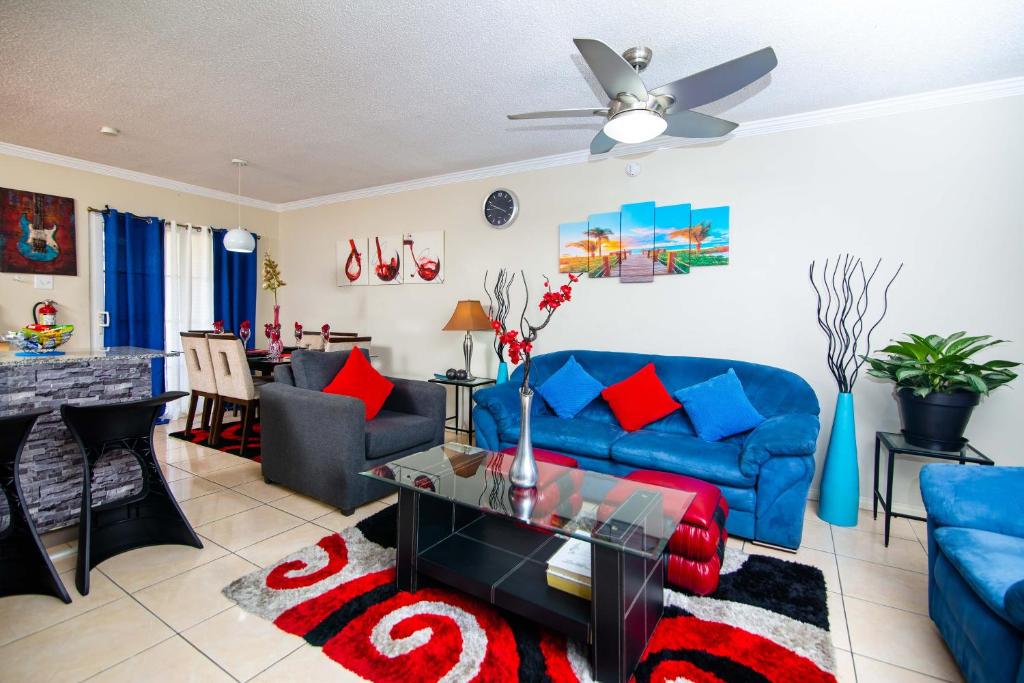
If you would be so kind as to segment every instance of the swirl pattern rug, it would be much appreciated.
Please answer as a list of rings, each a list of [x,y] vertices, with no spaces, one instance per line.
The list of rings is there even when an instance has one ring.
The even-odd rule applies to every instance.
[[[323,654],[364,678],[376,682],[442,681],[455,683],[521,681],[568,683],[592,681],[588,647],[452,589],[429,584],[412,594],[395,590],[395,505],[340,533],[332,534],[268,567],[236,580],[224,589],[224,594],[245,609],[274,622],[277,627],[323,649]],[[764,556],[747,555],[729,548],[718,592],[706,598],[666,589],[664,615],[634,676],[635,681],[754,682],[835,682],[824,577],[817,568]]]

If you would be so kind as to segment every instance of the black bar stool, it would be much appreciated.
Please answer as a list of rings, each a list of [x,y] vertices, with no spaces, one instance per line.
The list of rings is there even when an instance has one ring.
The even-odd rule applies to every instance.
[[[152,443],[152,433],[156,420],[166,403],[188,395],[184,392],[168,392],[153,398],[123,403],[61,406],[62,417],[84,453],[84,478],[79,529],[78,558],[76,585],[82,596],[89,593],[89,574],[92,568],[113,556],[142,547],[167,544],[178,544],[201,548],[203,544],[190,525],[167,486],[156,459]],[[142,471],[142,490],[137,494],[93,507],[91,503],[92,468],[105,453],[127,451],[136,457]]]
[[[54,568],[29,515],[28,508],[18,476],[22,452],[37,418],[51,411],[44,409],[13,416],[0,418],[0,490],[7,501],[10,521],[7,528],[0,530],[0,597],[21,594],[39,594],[55,596],[67,603],[71,602],[70,596]]]

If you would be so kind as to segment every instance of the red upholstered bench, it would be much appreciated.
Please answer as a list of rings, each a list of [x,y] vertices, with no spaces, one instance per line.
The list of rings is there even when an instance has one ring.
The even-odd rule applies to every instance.
[[[645,483],[682,491],[692,492],[696,495],[669,541],[667,563],[667,580],[669,584],[699,595],[708,595],[717,590],[727,537],[725,525],[728,514],[728,503],[715,485],[687,476],[659,471],[637,470],[622,478],[632,481]],[[610,506],[617,506],[632,492],[628,484],[620,484],[610,491],[598,515],[603,519],[610,513]],[[667,495],[664,500],[666,510],[683,503]]]

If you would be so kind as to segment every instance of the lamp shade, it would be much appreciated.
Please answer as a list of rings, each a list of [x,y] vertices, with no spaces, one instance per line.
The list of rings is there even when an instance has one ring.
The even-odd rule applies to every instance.
[[[479,300],[460,300],[457,304],[451,318],[441,330],[446,331],[474,331],[491,329],[490,319],[485,312]]]
[[[256,247],[256,243],[254,238],[251,233],[239,227],[228,230],[224,237],[224,247],[227,251],[236,252],[250,253],[254,251]]]

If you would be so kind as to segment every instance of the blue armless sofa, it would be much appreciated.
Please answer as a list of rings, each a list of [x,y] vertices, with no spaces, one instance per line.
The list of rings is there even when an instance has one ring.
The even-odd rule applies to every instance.
[[[700,440],[682,409],[636,432],[624,432],[604,400],[599,396],[573,419],[561,419],[551,412],[538,395],[533,401],[532,436],[534,446],[563,453],[577,459],[581,468],[622,476],[636,469],[658,470],[696,477],[720,487],[730,507],[727,528],[731,534],[793,549],[800,545],[806,499],[815,468],[814,456],[819,428],[819,406],[813,390],[801,377],[784,370],[763,365],[719,359],[576,350],[557,352],[533,357],[530,386],[538,387],[572,356],[605,387],[625,379],[652,361],[658,376],[670,393],[734,369],[751,403],[767,420],[754,430],[714,442]],[[519,438],[520,404],[518,395],[523,370],[520,366],[507,383],[475,393],[474,417],[478,446],[496,451],[516,444]]]
[[[1024,683],[1022,652],[1024,645],[1024,468],[962,466],[954,464],[929,464],[920,473],[921,492],[928,514],[929,611],[968,683]]]

